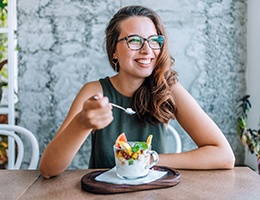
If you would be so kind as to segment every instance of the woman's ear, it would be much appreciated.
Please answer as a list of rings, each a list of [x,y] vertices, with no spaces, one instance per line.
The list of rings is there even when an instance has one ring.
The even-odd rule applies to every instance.
[[[118,59],[116,49],[113,53],[113,59]]]
[[[113,53],[113,59],[117,59],[117,57],[116,53]]]

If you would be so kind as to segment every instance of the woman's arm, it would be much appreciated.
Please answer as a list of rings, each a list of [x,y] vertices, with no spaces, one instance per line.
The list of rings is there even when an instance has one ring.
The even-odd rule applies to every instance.
[[[61,173],[66,169],[85,140],[93,129],[100,129],[105,127],[112,122],[113,118],[112,113],[112,108],[109,103],[108,98],[104,97],[100,91],[102,91],[101,87],[99,82],[93,82],[85,85],[80,91],[73,102],[68,114],[62,125],[58,131],[56,135],[46,148],[42,156],[40,163],[40,170],[42,174],[45,178],[49,178],[53,176],[57,175]],[[95,100],[91,97],[94,95],[98,96],[98,100]]]
[[[159,165],[163,165],[175,168],[198,169],[230,169],[234,167],[235,159],[233,152],[229,144],[224,135],[215,123],[210,118],[201,108],[195,100],[180,84],[181,83],[176,83],[173,90],[173,94],[175,99],[177,110],[176,119],[193,140],[197,144],[198,148],[187,152],[183,152],[178,154],[161,154],[160,157]]]

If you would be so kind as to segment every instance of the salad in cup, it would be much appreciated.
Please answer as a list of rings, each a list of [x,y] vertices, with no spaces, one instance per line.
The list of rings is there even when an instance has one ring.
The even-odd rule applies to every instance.
[[[134,179],[143,177],[147,175],[148,175],[150,168],[157,164],[159,160],[158,154],[155,151],[151,150],[152,135],[149,135],[146,141],[134,141],[128,142],[125,133],[121,133],[118,137],[115,143],[114,148],[114,149],[116,168],[117,175],[121,178],[130,179]],[[151,154],[153,157],[153,161],[154,162],[150,163],[150,158]]]

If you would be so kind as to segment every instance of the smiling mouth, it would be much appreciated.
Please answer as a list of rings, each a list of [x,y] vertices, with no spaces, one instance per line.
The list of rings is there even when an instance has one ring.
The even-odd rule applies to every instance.
[[[151,63],[151,59],[137,59],[136,62],[140,63],[138,64],[143,64],[147,65]]]

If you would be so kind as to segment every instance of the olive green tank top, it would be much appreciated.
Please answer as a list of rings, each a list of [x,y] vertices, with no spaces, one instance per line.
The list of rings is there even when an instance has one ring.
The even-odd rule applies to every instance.
[[[166,132],[165,125],[162,123],[154,125],[148,124],[144,125],[138,121],[137,115],[131,115],[127,114],[123,111],[117,108],[113,107],[113,115],[114,119],[111,124],[104,128],[105,129],[97,130],[91,134],[92,140],[92,146],[90,159],[89,168],[111,168],[115,166],[114,155],[113,150],[113,146],[118,136],[123,132],[125,133],[128,141],[146,141],[147,137],[151,134],[153,135],[152,144],[152,149],[160,153],[165,153],[167,141],[166,140]],[[108,97],[110,102],[117,104],[125,108],[131,107],[131,98],[122,95],[115,89],[110,81],[109,77],[99,80],[102,86],[104,96]]]

